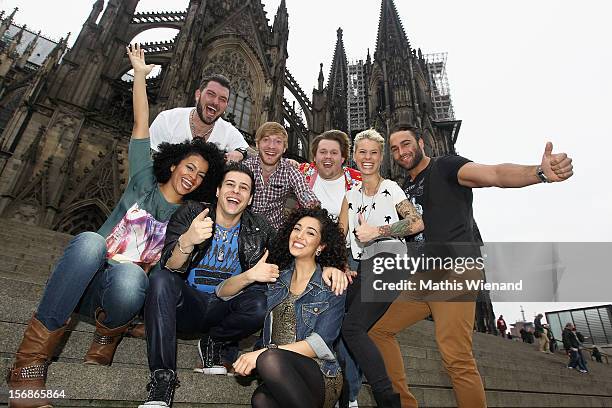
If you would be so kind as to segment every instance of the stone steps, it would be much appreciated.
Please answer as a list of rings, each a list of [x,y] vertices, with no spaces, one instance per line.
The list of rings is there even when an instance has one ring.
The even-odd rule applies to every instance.
[[[563,355],[549,355],[537,352],[534,346],[475,332],[473,344],[474,353],[485,387],[489,407],[540,407],[612,407],[612,368],[590,362],[591,374],[583,375],[564,367],[568,359]],[[57,359],[49,368],[48,389],[65,390],[67,398],[57,401],[56,406],[103,407],[134,407],[146,397],[145,387],[149,377],[146,355],[146,343],[143,339],[124,338],[118,348],[113,365],[109,367],[86,366],[80,363],[90,343],[93,329],[91,322],[75,319],[63,344],[57,352]],[[9,367],[26,325],[36,308],[52,266],[71,237],[67,235],[8,221],[0,232],[0,245],[4,250],[0,257],[0,371]],[[398,337],[411,390],[422,406],[456,407],[449,376],[445,373],[435,341],[433,322],[423,321],[400,333]],[[176,394],[176,407],[247,407],[256,383],[225,376],[207,376],[191,371],[198,358],[196,340],[185,339],[178,342],[178,362],[181,385]],[[365,385],[359,397],[360,406],[369,407],[373,404],[369,388]],[[0,386],[0,404],[7,402],[7,387],[4,382]],[[253,338],[241,345],[244,351],[252,346]]]
[[[148,370],[144,367],[138,367],[115,364],[110,367],[97,367],[59,361],[52,364],[49,368],[49,379],[47,385],[49,389],[64,391],[67,399],[73,402],[89,400],[133,402],[135,405],[146,397],[145,387],[148,380]],[[181,385],[177,390],[175,397],[176,403],[186,403],[192,406],[212,406],[209,404],[246,406],[257,383],[226,376],[207,376],[187,370],[177,370]],[[612,397],[584,395],[572,395],[571,391],[563,393],[512,391],[499,390],[488,387],[487,394],[489,406],[580,406],[610,406]],[[450,388],[442,385],[437,387],[433,384],[426,386],[411,381],[411,388],[419,400],[426,406],[455,406],[454,397]],[[364,387],[359,397],[360,406],[372,406],[372,401],[368,387]],[[421,382],[439,382],[440,375],[424,372],[416,375]],[[10,365],[10,360],[3,357],[0,361],[0,370],[6,370]],[[7,395],[6,385],[0,386],[0,399]],[[515,405],[510,402],[518,398],[520,402]],[[57,405],[61,406],[63,401],[59,400]],[[80,375],[75,376],[75,369]]]

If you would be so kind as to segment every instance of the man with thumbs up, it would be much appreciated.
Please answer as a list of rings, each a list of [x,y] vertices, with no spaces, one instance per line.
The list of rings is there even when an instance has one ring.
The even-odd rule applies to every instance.
[[[424,142],[418,129],[400,124],[392,130],[389,139],[391,153],[396,163],[409,172],[403,190],[422,216],[425,230],[408,238],[413,249],[427,256],[433,256],[432,247],[450,253],[457,250],[456,243],[461,243],[467,255],[471,257],[480,257],[480,242],[475,242],[475,226],[472,207],[472,188],[490,187],[515,188],[541,183],[562,182],[573,175],[572,160],[564,153],[552,153],[552,143],[547,142],[540,165],[499,164],[495,165],[478,164],[460,156],[454,155],[431,158],[425,154]],[[386,370],[392,382],[394,390],[400,393],[402,407],[417,407],[417,401],[408,389],[403,363],[395,334],[432,314],[435,324],[435,336],[445,367],[451,378],[458,407],[485,408],[486,403],[483,385],[472,354],[472,335],[475,312],[475,302],[450,302],[408,301],[398,298],[376,324],[369,330],[369,335],[376,344],[383,357]],[[370,231],[363,230],[364,237]],[[427,242],[437,244],[425,246]]]
[[[152,274],[145,303],[145,320],[149,365],[152,375],[152,386],[145,407],[170,406],[176,381],[176,332],[205,334],[198,344],[203,367],[195,370],[207,374],[227,374],[226,366],[231,366],[238,354],[238,341],[254,333],[262,327],[266,311],[265,283],[276,281],[280,271],[276,265],[266,263],[270,243],[274,233],[265,219],[246,208],[252,202],[255,185],[252,172],[242,164],[234,162],[227,165],[221,182],[217,189],[217,200],[213,205],[190,201],[177,210],[168,224],[165,242],[160,262],[162,269]],[[233,296],[223,297],[217,296],[221,287],[229,288]],[[160,395],[170,396],[170,401],[157,401]],[[154,381],[158,377],[166,380]]]

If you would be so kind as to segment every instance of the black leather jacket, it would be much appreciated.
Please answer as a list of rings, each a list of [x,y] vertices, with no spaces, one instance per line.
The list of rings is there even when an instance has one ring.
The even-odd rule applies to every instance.
[[[263,255],[266,249],[271,249],[271,242],[275,234],[266,219],[246,209],[241,216],[241,223],[238,241],[239,260],[243,272],[253,267]],[[172,216],[167,227],[165,241],[160,262],[161,268],[165,267],[168,260],[171,256],[180,235],[186,232],[197,215],[201,213],[205,208],[209,208],[209,216],[214,222],[215,218],[215,205],[193,201],[186,201]],[[172,269],[176,272],[186,272],[197,266],[211,245],[212,239],[207,240],[196,246],[183,266],[178,269]],[[255,284],[251,286],[260,286],[262,291],[266,289],[266,284]]]
[[[580,348],[580,342],[579,342],[577,337],[573,331],[567,328],[563,328],[565,329],[562,332],[562,341],[565,349],[568,350],[571,348]]]

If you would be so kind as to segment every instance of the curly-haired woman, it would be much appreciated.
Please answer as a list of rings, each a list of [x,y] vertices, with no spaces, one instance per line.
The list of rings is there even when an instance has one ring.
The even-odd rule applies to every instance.
[[[142,308],[148,283],[147,271],[159,261],[167,223],[174,212],[186,198],[201,200],[207,199],[218,183],[223,165],[223,156],[214,145],[197,140],[175,145],[164,144],[151,161],[148,124],[148,104],[144,79],[154,66],[145,64],[144,52],[137,45],[126,50],[134,70],[133,97],[134,123],[129,149],[129,179],[128,184],[116,207],[98,231],[80,233],[72,239],[52,271],[40,303],[26,329],[9,376],[9,387],[13,390],[44,390],[48,363],[52,353],[60,341],[70,316],[75,311],[96,320],[96,328],[93,341],[85,357],[86,364],[110,365],[119,340],[131,320]],[[47,400],[9,399],[11,407],[47,406]]]
[[[339,397],[342,384],[342,375],[333,348],[339,334],[344,311],[345,294],[337,296],[322,280],[322,267],[332,266],[343,271],[346,265],[345,238],[337,224],[332,220],[326,209],[316,208],[302,208],[294,211],[282,226],[275,240],[276,251],[271,257],[281,271],[277,281],[268,285],[267,302],[267,312],[262,333],[263,348],[240,356],[233,366],[238,375],[248,375],[255,369],[263,381],[252,396],[252,407],[332,407]]]

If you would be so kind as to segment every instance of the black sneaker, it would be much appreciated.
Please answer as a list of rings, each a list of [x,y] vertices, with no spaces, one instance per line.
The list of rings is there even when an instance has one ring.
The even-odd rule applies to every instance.
[[[220,353],[222,347],[224,343],[222,342],[213,340],[210,336],[206,336],[198,341],[198,349],[200,357],[200,365],[193,370],[196,372],[212,375],[228,375],[228,370],[222,363]]]
[[[147,386],[148,396],[146,400],[139,408],[165,408],[172,406],[175,388],[181,385],[174,370],[166,369],[159,369],[151,373],[151,380]]]

